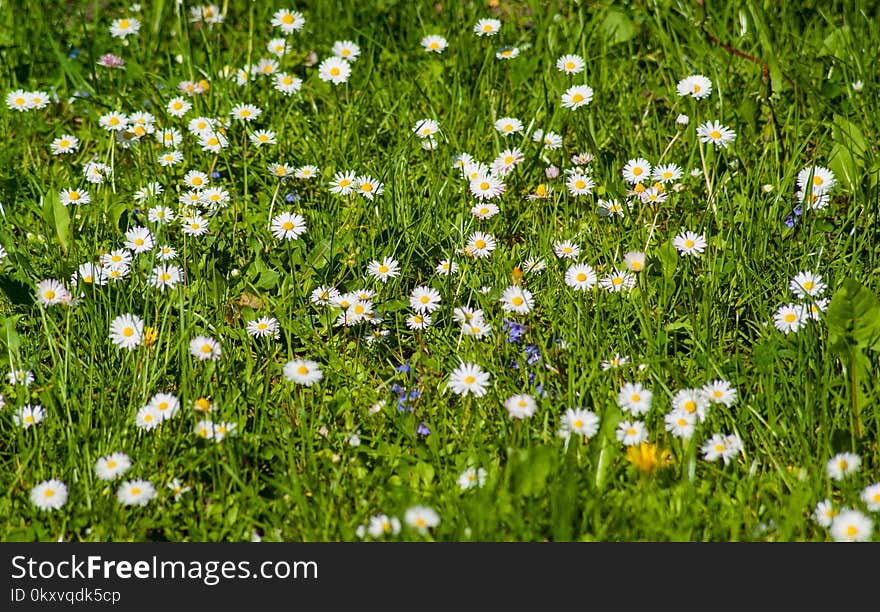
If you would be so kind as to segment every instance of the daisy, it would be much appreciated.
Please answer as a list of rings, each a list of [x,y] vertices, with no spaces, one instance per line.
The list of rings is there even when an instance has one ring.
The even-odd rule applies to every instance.
[[[845,509],[840,511],[838,515],[833,518],[829,530],[831,537],[837,542],[866,542],[871,540],[873,525],[873,521],[868,517],[859,511],[850,509]]]
[[[416,286],[413,290],[409,298],[410,306],[418,313],[429,313],[435,311],[440,305],[441,297],[439,292],[434,288],[423,286]]]
[[[107,284],[108,280],[106,272],[99,264],[88,262],[80,265],[72,277],[72,282],[77,285],[81,283],[97,286],[103,286]]]
[[[533,416],[536,410],[536,404],[535,400],[531,395],[525,394],[516,394],[506,399],[504,403],[510,417],[513,418],[523,419]]]
[[[319,170],[316,166],[312,165],[305,165],[296,169],[294,173],[295,178],[304,179],[311,179],[317,176],[319,172]]]
[[[384,185],[369,175],[360,175],[355,180],[354,187],[360,195],[369,200],[373,200],[375,196],[380,195],[384,192]]]
[[[136,426],[143,430],[150,431],[156,428],[160,423],[162,419],[155,407],[149,405],[145,405],[138,410],[135,417],[135,422]]]
[[[462,396],[467,396],[469,393],[476,397],[481,397],[486,394],[489,382],[490,374],[482,370],[478,364],[460,362],[462,363],[450,374],[449,380],[447,386],[452,392]]]
[[[592,191],[595,184],[593,180],[587,175],[579,173],[571,173],[566,180],[566,186],[570,194],[574,196],[589,195]]]
[[[339,195],[348,195],[355,187],[356,177],[354,172],[337,172],[334,176],[330,184],[330,192]]]
[[[126,248],[137,254],[148,252],[154,247],[154,240],[150,230],[144,227],[135,227],[128,230],[125,234],[126,239],[124,244]]]
[[[162,291],[166,289],[173,289],[176,285],[182,281],[183,275],[183,270],[178,266],[171,264],[161,264],[154,267],[152,271],[148,282],[152,286]]]
[[[880,482],[866,486],[860,493],[860,498],[866,505],[867,511],[876,512],[880,511]]]
[[[673,238],[673,245],[682,257],[686,255],[697,256],[705,250],[707,243],[704,235],[698,234],[689,230],[684,230]]]
[[[508,60],[516,58],[520,52],[519,48],[515,47],[503,47],[496,52],[496,59],[504,60]]]
[[[440,275],[445,276],[457,273],[458,269],[458,264],[448,259],[440,260],[435,269],[436,273]]]
[[[278,72],[274,77],[273,85],[276,90],[288,96],[292,95],[300,91],[302,87],[302,81],[300,78],[292,76],[282,72]]]
[[[636,446],[647,440],[648,433],[643,423],[637,420],[634,421],[624,420],[618,424],[616,431],[616,438],[626,446]]]
[[[443,37],[438,35],[429,35],[421,39],[420,44],[426,52],[442,53],[447,48],[448,44],[447,40]]]
[[[469,237],[465,247],[465,252],[476,258],[486,258],[490,256],[492,251],[496,248],[496,242],[494,238],[491,234],[480,232],[474,232]]]
[[[135,191],[133,195],[133,199],[140,204],[145,204],[149,199],[155,198],[163,193],[164,189],[160,183],[156,182],[152,182]]]
[[[683,172],[680,166],[671,162],[670,164],[661,165],[654,168],[651,177],[654,180],[664,184],[672,183],[683,177]]]
[[[135,315],[127,313],[114,318],[110,326],[110,339],[117,347],[132,350],[141,344],[143,340],[144,326],[144,321],[139,317]]]
[[[141,25],[139,20],[131,17],[113,20],[110,27],[110,31],[111,35],[124,40],[127,36],[138,34]]]
[[[98,162],[87,162],[83,168],[83,172],[86,179],[89,183],[96,184],[102,184],[106,178],[112,174],[112,170],[108,165]]]
[[[813,520],[822,527],[829,528],[835,516],[839,515],[839,510],[834,507],[830,500],[827,498],[817,503],[817,504],[812,515]]]
[[[501,23],[498,19],[480,19],[473,27],[474,33],[479,36],[492,36],[497,34],[501,27]]]
[[[112,480],[120,476],[128,470],[131,466],[130,458],[125,453],[119,452],[114,452],[97,460],[95,466],[95,471],[98,478],[102,480]]]
[[[717,146],[726,148],[728,144],[736,138],[736,133],[732,130],[716,121],[708,121],[697,127],[697,132],[700,142],[705,143],[711,142]]]
[[[18,409],[13,415],[13,420],[15,424],[20,426],[25,429],[38,424],[44,419],[45,415],[43,408],[39,405],[32,406],[31,404],[27,404]]]
[[[472,159],[464,160],[459,155],[459,161],[465,161],[460,167],[462,172],[462,176],[469,181],[475,180],[481,177],[490,175],[491,173],[489,166],[481,162]]]
[[[567,269],[565,275],[565,284],[574,289],[580,291],[588,291],[596,285],[597,280],[597,276],[593,268],[588,264],[574,264]]]
[[[264,145],[277,144],[276,133],[270,130],[258,130],[249,134],[248,137],[253,146],[260,147]]]
[[[101,255],[100,261],[103,266],[108,269],[127,267],[132,263],[132,256],[130,251],[126,249],[118,249],[106,254]]]
[[[23,112],[31,109],[30,97],[26,91],[19,89],[8,93],[6,97],[6,104],[9,109],[16,110],[20,112]]]
[[[515,147],[503,151],[494,159],[490,166],[491,173],[497,176],[503,176],[508,174],[519,164],[524,160],[524,156],[521,150]]]
[[[166,107],[167,112],[174,117],[181,118],[192,108],[192,104],[181,96],[170,99]]]
[[[490,336],[492,331],[492,327],[482,319],[478,319],[462,324],[462,330],[464,335],[478,339]]]
[[[617,399],[618,405],[622,410],[629,413],[634,416],[640,416],[645,414],[650,410],[653,394],[649,389],[644,388],[640,382],[623,384],[619,391]]]
[[[636,281],[635,276],[629,273],[615,268],[610,274],[604,276],[599,281],[599,287],[607,290],[611,292],[619,292],[630,289],[634,286]]]
[[[498,206],[492,203],[475,204],[471,209],[471,214],[476,218],[480,220],[486,220],[498,214],[500,210]]]
[[[507,136],[520,132],[523,128],[522,122],[518,119],[511,117],[504,117],[496,121],[494,125],[496,130],[500,132],[502,135]]]
[[[191,490],[191,487],[187,486],[183,486],[178,478],[174,478],[168,483],[167,487],[171,490],[174,497],[174,501],[178,501],[181,499],[182,495]]]
[[[269,163],[267,167],[270,174],[279,179],[287,179],[291,177],[295,171],[294,167],[290,165],[281,163]]]
[[[174,210],[167,206],[160,205],[149,209],[147,212],[149,221],[154,223],[167,224],[174,220],[175,216]]]
[[[478,176],[470,181],[469,186],[470,192],[480,199],[493,199],[501,195],[505,190],[505,185],[501,180],[487,173],[486,175]]]
[[[561,97],[561,103],[562,107],[575,110],[590,103],[593,97],[593,89],[587,85],[572,86],[564,92]]]
[[[737,390],[731,386],[728,381],[719,379],[705,384],[701,389],[702,394],[709,402],[722,404],[728,407],[734,404],[737,399]]]
[[[829,478],[833,480],[839,481],[852,474],[858,472],[861,464],[861,459],[859,455],[849,452],[842,452],[833,456],[826,464],[826,472]]]
[[[188,131],[194,135],[199,137],[212,134],[218,121],[212,118],[199,116],[192,119],[188,122],[187,127]]]
[[[513,312],[519,314],[526,314],[530,312],[533,306],[533,296],[531,292],[513,284],[505,289],[500,299],[502,310],[506,312]]]
[[[664,417],[665,428],[675,437],[688,440],[692,437],[696,426],[697,418],[695,413],[690,413],[684,410],[680,410],[676,409],[666,414]]]
[[[187,216],[182,219],[182,233],[189,236],[200,236],[208,233],[209,229],[208,220],[197,214],[193,214]]]
[[[699,422],[704,422],[709,409],[709,403],[700,389],[683,388],[676,391],[671,400],[672,410],[680,410],[695,415]]]
[[[558,433],[560,437],[567,438],[574,434],[581,436],[587,439],[591,438],[597,434],[599,429],[599,418],[594,412],[583,409],[576,409],[568,408],[563,414],[560,419],[560,428]]]
[[[432,322],[432,319],[429,313],[414,313],[406,317],[406,324],[409,329],[414,330],[423,330],[430,326]]]
[[[214,423],[209,420],[202,420],[197,423],[195,427],[194,432],[198,437],[203,439],[214,440]]]
[[[570,75],[579,73],[583,71],[585,67],[585,61],[581,56],[570,54],[561,56],[557,59],[556,66],[558,70]]]
[[[278,62],[271,58],[261,58],[253,70],[253,71],[264,76],[271,76],[277,73],[279,66]]]
[[[287,46],[285,38],[272,38],[267,44],[267,51],[272,54],[278,57],[282,57],[287,51]]]
[[[221,132],[213,132],[211,133],[204,134],[199,137],[199,144],[203,151],[219,154],[223,148],[228,147],[228,140]]]
[[[229,113],[235,119],[246,121],[254,121],[262,114],[262,110],[254,105],[248,104],[236,104]]]
[[[280,28],[284,34],[288,35],[302,29],[305,24],[305,17],[299,12],[286,9],[280,9],[274,13],[271,22],[272,26]]]
[[[72,297],[69,291],[56,279],[46,279],[39,282],[36,287],[38,300],[40,304],[46,307],[63,303],[70,303]]]
[[[329,305],[340,297],[340,292],[335,287],[319,286],[311,292],[310,297],[311,302],[316,305]]]
[[[576,260],[581,251],[580,247],[575,243],[570,240],[565,240],[554,243],[553,250],[557,257],[564,259]]]
[[[102,115],[99,119],[99,124],[107,130],[110,131],[121,131],[127,128],[128,124],[128,119],[125,114],[117,112],[112,112]]]
[[[701,447],[701,451],[705,460],[710,461],[714,461],[724,457],[727,449],[725,438],[722,434],[716,433]],[[725,460],[725,464],[727,464],[728,460]]]
[[[798,273],[790,282],[789,289],[802,299],[809,297],[815,298],[821,296],[827,286],[822,280],[822,276],[808,271]]]
[[[270,230],[274,237],[280,240],[295,240],[306,231],[306,226],[304,218],[300,214],[285,212],[277,215],[272,219]]]
[[[628,251],[624,257],[624,263],[626,268],[632,272],[638,273],[645,269],[645,253],[640,251]]]
[[[51,479],[40,483],[33,487],[30,494],[31,502],[41,510],[56,510],[62,507],[66,503],[68,496],[68,491],[67,487],[62,481],[55,479]]]
[[[405,511],[404,520],[409,526],[417,530],[421,534],[426,534],[428,530],[437,526],[440,522],[440,518],[436,511],[429,507],[416,505],[409,508]]]
[[[318,363],[314,361],[305,359],[295,359],[287,362],[283,367],[283,373],[286,379],[297,384],[309,387],[323,378],[323,373]]]
[[[332,54],[342,59],[344,59],[350,62],[356,61],[361,52],[359,46],[350,40],[343,40],[341,41],[336,41],[331,50]]]
[[[385,514],[378,514],[370,518],[365,531],[375,539],[379,538],[387,534],[396,535],[401,531],[401,523],[399,519],[395,517],[389,517]]]
[[[600,365],[603,370],[608,370],[613,368],[617,368],[629,362],[629,357],[625,356],[621,356],[619,353],[615,353],[614,357],[608,360],[603,360]]]
[[[184,158],[182,153],[178,151],[167,151],[158,155],[157,160],[160,166],[167,167],[173,166],[183,162]]]
[[[652,171],[652,166],[648,161],[642,158],[636,158],[628,161],[624,167],[622,172],[624,180],[631,184],[637,184],[649,179]]]
[[[797,184],[802,192],[807,192],[808,188],[814,194],[819,195],[827,193],[836,184],[836,180],[832,171],[827,168],[818,166],[808,166],[799,171],[797,175]]]
[[[75,152],[79,145],[79,141],[75,136],[69,135],[64,135],[55,139],[54,139],[50,146],[51,152],[55,155],[60,155]]]
[[[529,257],[520,266],[522,270],[525,274],[539,274],[546,269],[546,262],[543,258]]]
[[[457,480],[457,482],[461,490],[467,490],[476,487],[480,487],[484,486],[487,475],[486,469],[482,468],[469,467],[460,474]]]
[[[789,303],[783,305],[778,308],[774,315],[774,325],[778,330],[787,334],[792,332],[796,332],[805,325],[808,319],[806,309],[800,304]]]
[[[349,61],[333,56],[322,61],[318,67],[319,77],[322,81],[329,82],[335,85],[338,85],[346,82],[350,76],[351,70]]]
[[[277,320],[274,318],[265,316],[248,322],[247,325],[247,333],[253,337],[273,337],[277,339],[280,335],[279,325]]]
[[[683,97],[688,95],[696,99],[702,99],[710,95],[712,87],[712,82],[705,76],[697,74],[698,75],[690,75],[680,80],[677,84],[676,89],[679,96]]]
[[[134,505],[143,506],[148,505],[150,501],[156,497],[157,493],[151,482],[147,480],[138,479],[123,482],[117,491],[117,498],[121,504],[128,506]]]
[[[189,353],[200,360],[211,360],[216,361],[220,359],[222,352],[220,344],[212,338],[204,335],[199,335],[192,339],[189,344]]]
[[[154,409],[156,413],[162,421],[170,419],[178,414],[180,406],[180,401],[174,394],[168,393],[157,393],[150,398],[148,405]]]
[[[28,386],[34,382],[35,378],[32,372],[28,370],[14,370],[9,371],[8,375],[9,385],[16,385],[18,384]],[[0,404],[0,408],[2,408],[2,404]]]
[[[808,318],[819,321],[822,313],[824,313],[828,306],[830,301],[829,298],[822,298],[812,302],[812,303],[802,305]]]
[[[73,204],[87,204],[91,202],[90,193],[87,191],[76,189],[66,189],[59,192],[59,202],[65,206]]]
[[[367,267],[368,274],[374,278],[382,282],[387,282],[392,278],[399,276],[400,272],[399,262],[390,257],[384,257],[382,261],[374,260],[369,263]]]

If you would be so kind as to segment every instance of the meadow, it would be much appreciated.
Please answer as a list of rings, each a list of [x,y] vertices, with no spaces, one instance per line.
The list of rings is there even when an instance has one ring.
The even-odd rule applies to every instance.
[[[877,541],[880,506],[880,392],[874,383],[880,348],[880,234],[878,228],[879,9],[852,2],[508,1],[226,2],[214,5],[157,0],[138,4],[98,1],[0,3],[0,320],[0,538],[4,541]]]

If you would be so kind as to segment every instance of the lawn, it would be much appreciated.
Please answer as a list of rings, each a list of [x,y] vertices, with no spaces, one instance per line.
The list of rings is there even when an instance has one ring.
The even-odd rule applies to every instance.
[[[139,4],[98,1],[17,2],[0,7],[0,83],[0,349],[0,541],[132,541],[825,541],[878,540],[880,391],[874,384],[880,348],[880,257],[878,154],[880,10],[846,2],[509,1],[225,2],[220,6],[158,0]]]

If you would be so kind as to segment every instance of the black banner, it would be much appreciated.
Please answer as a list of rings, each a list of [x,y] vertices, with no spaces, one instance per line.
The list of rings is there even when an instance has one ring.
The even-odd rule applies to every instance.
[[[578,602],[578,609],[615,601],[625,609],[675,602],[677,608],[689,601],[713,608],[747,600],[760,608],[779,603],[790,609],[797,602],[814,605],[825,595],[839,604],[863,592],[867,596],[876,577],[876,546],[857,544],[587,543],[2,543],[2,584],[0,610],[71,608],[135,610],[191,609],[191,604],[224,610],[257,605],[289,609],[314,604],[332,610],[347,606],[388,609],[434,609],[437,605],[512,606],[513,610]]]

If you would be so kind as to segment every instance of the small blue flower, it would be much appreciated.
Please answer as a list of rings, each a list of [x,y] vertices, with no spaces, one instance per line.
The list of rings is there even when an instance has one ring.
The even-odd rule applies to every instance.
[[[396,367],[395,369],[399,372],[410,373],[411,370],[410,365],[408,359],[401,365]]]
[[[296,191],[291,191],[285,195],[285,200],[290,203],[295,203],[299,201],[300,201],[301,197]]]
[[[417,430],[417,434],[424,436],[428,436],[431,432],[431,430],[422,422],[420,422],[418,427]]]

